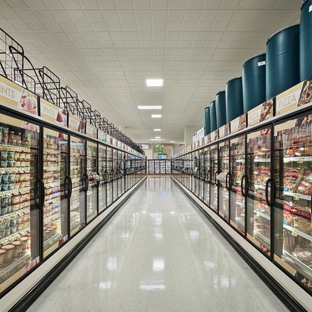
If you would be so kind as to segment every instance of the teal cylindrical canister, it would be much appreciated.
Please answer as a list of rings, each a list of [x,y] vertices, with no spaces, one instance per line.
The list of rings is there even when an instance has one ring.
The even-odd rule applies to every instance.
[[[210,117],[210,107],[206,107],[204,111],[205,125],[204,130],[204,134],[205,136],[210,133],[211,133],[211,127],[210,122],[211,124]]]
[[[242,77],[238,77],[228,81],[226,85],[225,94],[226,100],[225,98],[226,104],[226,123],[227,123],[238,117],[243,114],[243,102],[242,81]]]
[[[226,110],[225,91],[221,91],[216,94],[215,107],[216,105],[216,112],[217,128],[219,128],[226,124]]]
[[[216,112],[216,105],[215,100],[210,103],[210,122],[211,132],[215,131],[217,129]]]
[[[262,53],[253,57],[249,59],[243,64],[242,71],[242,80],[243,102],[243,113],[246,113],[250,110],[264,102],[265,102],[266,98],[266,54]]]
[[[266,100],[267,100],[283,92],[300,82],[299,71],[299,23],[281,30],[268,39],[266,47]]]

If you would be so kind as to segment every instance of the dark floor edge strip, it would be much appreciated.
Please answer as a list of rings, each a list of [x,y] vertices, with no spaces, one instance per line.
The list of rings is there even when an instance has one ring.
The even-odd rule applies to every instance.
[[[260,278],[270,289],[283,303],[290,311],[297,312],[307,312],[307,310],[293,297],[270,275],[251,257],[237,241],[232,238],[229,233],[218,224],[201,206],[188,192],[190,192],[183,187],[175,178],[172,178],[175,183],[183,192],[195,205],[203,214],[214,226],[230,244],[236,251],[241,257]]]
[[[51,270],[22,298],[8,311],[10,312],[19,312],[26,311],[39,297],[46,289],[62,272],[94,237],[103,227],[117,212],[123,205],[139,188],[142,184],[146,177],[133,186],[134,187],[116,206],[95,228],[91,230],[89,234],[80,241],[55,267]]]

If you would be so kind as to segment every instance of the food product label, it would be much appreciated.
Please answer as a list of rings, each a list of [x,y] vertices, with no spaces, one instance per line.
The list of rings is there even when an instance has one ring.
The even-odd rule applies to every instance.
[[[218,129],[213,132],[212,133],[212,141],[214,141],[218,139],[219,138],[219,134]]]
[[[288,212],[295,215],[303,218],[309,220],[311,220],[311,214],[307,211],[298,207],[289,205],[290,204],[285,203],[283,206],[283,209]]]
[[[47,101],[41,98],[40,99],[40,114],[44,120],[46,120],[62,126],[67,127],[67,123],[68,115],[66,110],[56,106],[54,104]]]
[[[229,130],[232,134],[237,132],[241,130],[246,128],[246,114],[244,114],[230,122],[230,130]]]
[[[238,131],[239,125],[239,117],[237,118],[232,121],[231,122],[231,133],[234,133]]]
[[[309,89],[309,83],[307,86],[307,82],[303,83],[304,82],[300,82],[300,83],[280,94],[276,97],[276,115],[280,115],[285,113],[290,112],[299,106],[299,102],[303,103],[307,101],[310,102],[310,96],[309,94],[307,99],[306,95],[306,91],[304,91],[304,85],[308,87]]]
[[[97,129],[93,126],[87,123],[86,126],[86,133],[89,137],[93,138],[97,138]]]
[[[273,109],[274,99],[271,99],[261,104],[248,112],[248,126],[256,125],[257,124],[265,120],[267,120],[273,117]]]
[[[225,135],[225,126],[223,126],[219,128],[219,138],[223,138]]]
[[[98,131],[98,139],[102,141],[102,142],[106,142],[106,133],[103,132],[105,131],[99,130]]]
[[[69,113],[69,128],[72,130],[77,131],[81,133],[85,133],[85,122],[78,117],[74,115],[71,113]]]
[[[7,105],[15,108],[26,113],[38,115],[38,99],[37,95],[25,89],[21,86],[1,76],[0,77],[0,104]]]

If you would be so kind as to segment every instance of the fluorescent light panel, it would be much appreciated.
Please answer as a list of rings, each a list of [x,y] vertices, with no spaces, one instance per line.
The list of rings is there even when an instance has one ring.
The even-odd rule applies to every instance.
[[[157,130],[158,132],[162,130],[160,129],[152,129],[156,132]]]
[[[161,137],[155,137],[155,139],[161,139]]]
[[[146,79],[146,85],[149,87],[163,86],[163,79]]]
[[[138,110],[139,109],[145,110],[144,109],[146,110],[151,109],[159,110],[157,109],[162,109],[162,106],[138,106]]]
[[[163,115],[153,114],[150,116],[153,118],[161,118],[162,116]]]

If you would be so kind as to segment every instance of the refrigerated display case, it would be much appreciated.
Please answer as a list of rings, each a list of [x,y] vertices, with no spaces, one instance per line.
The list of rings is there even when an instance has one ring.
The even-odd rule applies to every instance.
[[[0,210],[0,293],[8,288],[40,262],[40,220],[42,210],[43,200],[42,194],[43,188],[41,176],[41,160],[39,146],[40,126],[27,120],[19,119],[0,113],[0,199],[1,203]]]
[[[218,144],[215,144],[211,146],[210,151],[210,167],[211,173],[210,194],[210,206],[216,213],[218,210],[218,184],[217,175],[219,174],[218,155]]]
[[[210,195],[209,191],[211,179],[211,173],[210,152],[210,148],[208,147],[207,146],[204,150],[204,173],[205,171],[204,180],[205,182],[203,188],[203,193],[204,191],[203,198],[204,201],[208,206],[210,202]]]
[[[311,199],[312,193],[312,129],[311,125],[312,115],[306,114],[279,124],[274,127],[275,141],[274,157],[275,167],[275,173],[274,178],[276,186],[276,197],[274,205],[274,260],[293,276],[305,287],[312,291],[312,222],[311,224],[312,203]]]
[[[245,194],[246,183],[245,166],[245,149],[246,145],[245,140],[245,135],[230,140],[230,206],[230,224],[240,232],[240,233],[245,234]]]
[[[87,165],[86,170],[88,183],[86,188],[87,202],[87,221],[88,223],[94,219],[97,215],[98,195],[99,182],[98,165],[98,151],[97,144],[89,141],[87,141]]]
[[[70,140],[70,173],[72,184],[72,189],[70,201],[70,235],[72,236],[85,226],[86,222],[86,193],[87,189],[88,179],[86,172],[86,165],[85,152],[86,148],[85,144],[85,140],[71,135]]]
[[[125,189],[124,172],[124,153],[120,151],[118,151],[117,171],[118,180],[117,182],[118,198],[124,193]]]
[[[219,215],[229,223],[229,216],[230,212],[229,211],[230,207],[229,194],[231,179],[230,169],[229,150],[229,141],[226,141],[219,144],[219,168],[217,177],[218,183],[218,193]]]
[[[117,173],[118,167],[118,151],[114,149],[113,150],[113,163],[112,180],[113,198],[113,203],[118,197],[118,177]]]
[[[43,217],[43,257],[46,257],[68,240],[69,231],[68,228],[68,215],[69,185],[68,146],[68,137],[66,134],[47,128],[43,128],[43,174],[44,194]]]
[[[99,172],[99,206],[98,204],[99,213],[106,209],[106,193],[107,179],[106,160],[107,154],[107,150],[106,146],[100,145],[99,148],[99,160],[98,158]]]
[[[267,127],[260,130],[247,134],[247,141],[246,173],[247,185],[247,222],[246,226],[247,234],[247,239],[257,246],[264,254],[270,256],[271,250],[271,208],[272,204],[271,191],[272,187],[271,170],[271,127]]]
[[[113,184],[112,182],[114,174],[113,173],[113,150],[111,147],[107,147],[107,187],[107,206],[111,205],[113,201]]]

